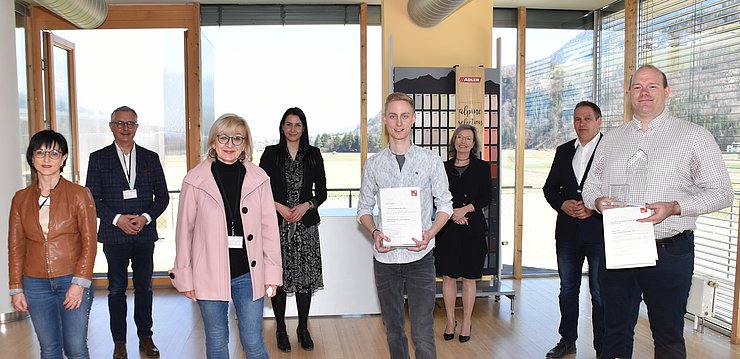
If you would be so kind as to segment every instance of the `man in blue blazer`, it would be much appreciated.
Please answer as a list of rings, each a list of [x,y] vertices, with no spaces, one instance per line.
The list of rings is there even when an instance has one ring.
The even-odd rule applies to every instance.
[[[576,351],[576,345],[579,310],[579,295],[584,259],[588,260],[590,290],[593,314],[593,343],[597,356],[600,356],[604,331],[604,313],[598,281],[598,271],[600,263],[604,260],[603,224],[601,215],[585,207],[581,194],[596,149],[602,136],[599,131],[602,121],[601,111],[597,105],[591,102],[584,101],[577,104],[574,111],[574,128],[578,137],[558,147],[551,168],[543,189],[546,200],[558,212],[555,232],[557,261],[560,280],[559,302],[561,317],[559,332],[561,336],[560,342],[546,354],[547,358],[561,358]]]
[[[115,139],[114,143],[90,154],[86,185],[94,196],[99,222],[98,241],[103,243],[103,250],[108,263],[108,304],[110,316],[110,327],[115,345],[113,358],[127,358],[126,346],[127,316],[126,290],[128,285],[128,265],[132,267],[135,299],[134,304],[134,318],[139,339],[139,348],[147,357],[159,357],[159,352],[152,339],[152,281],[154,244],[158,237],[155,221],[165,210],[169,202],[169,197],[163,169],[157,154],[133,143],[138,126],[136,111],[126,106],[122,106],[113,111],[109,125]]]

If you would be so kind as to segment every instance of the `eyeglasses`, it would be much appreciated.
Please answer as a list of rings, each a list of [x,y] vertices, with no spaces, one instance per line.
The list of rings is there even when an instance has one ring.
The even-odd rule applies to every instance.
[[[138,123],[134,121],[112,121],[111,124],[114,124],[117,128],[122,129],[124,126],[130,129],[134,128],[138,126]]]
[[[61,158],[62,156],[62,152],[58,150],[55,149],[49,150],[38,149],[33,152],[34,153],[34,157],[38,159],[44,159],[47,155],[48,153],[49,158],[53,160],[57,160]]]
[[[458,141],[462,142],[463,140],[466,142],[471,142],[473,141],[473,137],[468,136],[456,135],[455,137],[456,141]]]
[[[238,146],[242,144],[244,142],[245,138],[240,135],[235,136],[219,135],[218,134],[217,139],[220,144],[227,144],[231,139],[231,141],[234,146]]]

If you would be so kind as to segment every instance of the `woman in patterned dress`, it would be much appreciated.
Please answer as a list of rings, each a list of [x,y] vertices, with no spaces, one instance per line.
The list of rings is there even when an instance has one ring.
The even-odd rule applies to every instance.
[[[283,286],[279,288],[276,296],[271,299],[276,320],[277,328],[276,336],[278,348],[284,352],[290,352],[291,348],[285,322],[286,293],[295,293],[299,322],[296,332],[302,348],[306,350],[312,350],[314,346],[307,323],[312,293],[323,287],[321,258],[318,225],[320,221],[318,207],[327,199],[326,180],[323,160],[319,148],[310,146],[305,113],[299,108],[293,107],[285,112],[280,123],[280,140],[278,144],[266,147],[259,164],[271,178],[271,183],[279,225],[283,263]]]

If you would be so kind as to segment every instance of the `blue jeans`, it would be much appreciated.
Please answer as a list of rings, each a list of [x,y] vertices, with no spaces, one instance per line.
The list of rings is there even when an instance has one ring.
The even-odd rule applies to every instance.
[[[415,355],[416,359],[436,358],[436,348],[433,328],[434,322],[433,314],[436,296],[436,291],[434,257],[431,252],[420,260],[413,262],[401,264],[385,264],[374,260],[374,270],[377,292],[381,309],[381,314],[387,333],[387,341],[391,358],[409,358],[409,351],[405,328],[404,289],[408,298],[409,314],[411,322],[411,334],[416,348]]]
[[[684,318],[694,264],[694,238],[692,233],[678,235],[672,244],[657,244],[658,259],[656,266],[639,268],[614,270],[604,270],[601,283],[602,295],[605,307],[605,333],[602,357],[609,358],[619,357],[628,358],[632,356],[634,329],[638,317],[641,298],[645,301],[648,311],[648,317],[654,343],[655,358],[686,358],[686,350],[683,336]]]
[[[236,313],[240,339],[242,346],[247,358],[269,358],[265,345],[262,332],[262,325],[264,302],[264,296],[253,302],[252,297],[252,281],[249,272],[231,280],[231,294]],[[198,300],[204,325],[206,341],[206,351],[208,359],[216,359],[229,358],[228,346],[229,338],[229,318],[228,313],[229,301]]]
[[[108,264],[108,271],[107,276],[109,283],[108,306],[110,317],[110,328],[114,342],[126,342],[127,324],[127,313],[126,292],[128,285],[128,267],[130,262],[133,274],[134,298],[134,318],[137,328],[137,334],[139,338],[147,338],[152,336],[152,301],[153,297],[152,286],[152,279],[154,242],[144,241],[139,241],[121,244],[104,244],[103,248]]]
[[[561,317],[559,332],[563,341],[569,343],[575,343],[578,336],[579,296],[582,277],[582,271],[584,260],[588,260],[588,273],[592,307],[593,343],[595,350],[601,352],[604,332],[604,312],[599,283],[599,269],[604,259],[604,243],[584,243],[579,240],[565,241],[560,239],[556,244],[558,271],[560,282],[559,302]]]
[[[36,278],[27,276],[23,276],[23,288],[32,322],[40,345],[42,359],[63,358],[62,353],[69,359],[84,358],[89,358],[87,342],[88,322],[90,310],[93,299],[93,292],[88,288],[84,289],[80,307],[75,310],[65,310],[63,303],[67,292],[71,284],[72,275],[51,278]]]

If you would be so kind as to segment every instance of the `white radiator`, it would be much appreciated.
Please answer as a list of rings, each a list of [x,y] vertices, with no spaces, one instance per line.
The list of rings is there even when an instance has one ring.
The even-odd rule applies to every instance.
[[[704,319],[713,315],[715,302],[716,290],[719,285],[715,280],[697,275],[692,276],[692,283],[688,298],[686,311],[694,315],[694,331],[699,330],[699,326],[701,323],[701,332],[703,332],[704,323]]]

